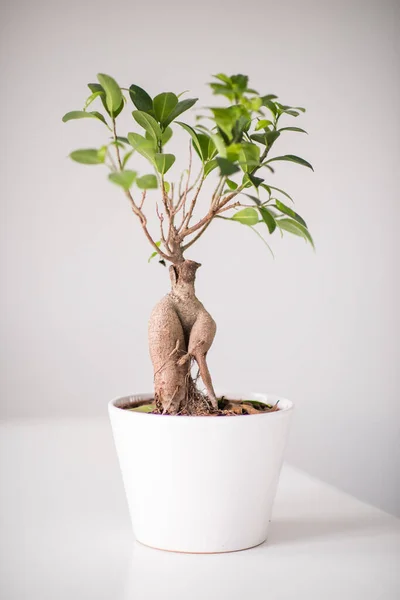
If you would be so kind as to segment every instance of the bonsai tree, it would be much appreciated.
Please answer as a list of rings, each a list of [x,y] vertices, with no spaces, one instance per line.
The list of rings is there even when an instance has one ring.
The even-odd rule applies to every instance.
[[[281,104],[274,94],[263,95],[249,87],[247,76],[218,74],[210,85],[214,94],[222,97],[226,105],[204,109],[200,116],[196,111],[195,126],[180,120],[182,115],[194,107],[198,99],[182,98],[185,93],[164,92],[152,97],[137,84],[123,89],[110,75],[98,74],[98,83],[87,84],[91,92],[82,110],[69,112],[63,118],[64,122],[84,118],[97,119],[105,129],[105,142],[102,147],[76,150],[70,154],[71,159],[84,165],[104,165],[109,171],[108,180],[120,187],[153,250],[152,258],[157,256],[163,265],[169,264],[171,290],[154,308],[149,321],[149,347],[154,370],[154,388],[156,411],[166,414],[221,414],[207,363],[207,354],[214,340],[217,325],[195,294],[195,279],[199,263],[186,258],[187,252],[217,218],[236,222],[250,228],[268,245],[265,236],[286,232],[303,238],[313,246],[313,242],[304,219],[287,204],[293,201],[288,193],[270,184],[270,177],[279,161],[287,161],[313,169],[306,160],[291,154],[271,156],[271,151],[281,136],[291,132],[306,133],[302,128],[285,125],[286,117],[297,117],[306,109]],[[176,128],[182,128],[188,137],[187,170],[183,171],[177,182],[170,181],[167,176],[177,157],[167,149]],[[132,131],[122,135],[117,128],[117,120],[122,111],[132,109]],[[140,172],[132,166],[138,153],[147,160],[150,172]],[[149,231],[147,211],[155,211],[159,221],[159,232]],[[200,392],[192,375],[192,367],[195,362],[207,393]],[[159,203],[146,201],[148,190],[158,189]],[[214,191],[204,194],[205,181],[212,178],[216,181]],[[99,103],[99,110],[90,110],[94,102]]]

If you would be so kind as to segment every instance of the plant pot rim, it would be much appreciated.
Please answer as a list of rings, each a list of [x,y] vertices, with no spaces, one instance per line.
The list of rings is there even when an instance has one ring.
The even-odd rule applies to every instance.
[[[222,395],[234,400],[253,400],[266,403],[273,404],[279,401],[279,410],[257,414],[247,415],[237,415],[224,418],[211,419],[209,415],[165,415],[131,411],[125,408],[128,403],[140,402],[154,400],[154,393],[139,393],[126,396],[119,396],[108,402],[108,411],[121,413],[122,411],[130,418],[145,418],[149,417],[156,418],[163,418],[168,417],[168,420],[173,419],[181,421],[189,419],[206,419],[213,422],[237,421],[237,419],[262,418],[276,419],[289,412],[293,411],[294,407],[294,403],[290,400],[274,394],[260,393],[241,393],[225,391],[217,390],[217,397]]]

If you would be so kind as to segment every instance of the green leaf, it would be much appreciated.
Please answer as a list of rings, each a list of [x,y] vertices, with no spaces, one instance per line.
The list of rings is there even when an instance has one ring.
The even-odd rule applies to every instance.
[[[235,105],[225,108],[211,108],[212,114],[213,112],[215,122],[220,130],[229,138],[233,137],[232,136],[232,131],[235,124],[237,120],[240,116],[240,111],[239,107]]]
[[[217,156],[216,160],[219,167],[221,176],[227,176],[231,175],[236,172],[239,171],[239,167],[226,158],[221,157]]]
[[[108,176],[109,180],[123,188],[125,190],[129,190],[133,184],[137,175],[136,171],[126,170],[125,171],[115,172],[109,174]]]
[[[305,227],[307,227],[307,225],[303,218],[297,213],[289,207],[277,199],[275,201],[275,205],[278,210],[283,213],[286,214],[294,219]]]
[[[276,222],[279,228],[289,232],[295,235],[303,238],[311,244],[314,249],[315,249],[314,243],[310,233],[307,228],[300,223],[294,220],[287,218],[279,219]]]
[[[153,100],[153,107],[156,119],[163,125],[165,125],[168,118],[171,113],[174,109],[178,103],[178,99],[176,95],[169,92],[158,94]]]
[[[263,162],[263,166],[267,165],[272,162],[277,161],[287,161],[296,163],[309,168],[313,171],[313,169],[312,165],[305,160],[297,156],[293,155],[284,155],[282,156],[275,157],[271,159],[270,159],[264,163]]]
[[[166,129],[162,132],[161,141],[163,146],[169,141],[173,134],[173,131],[171,127],[166,127]]]
[[[102,91],[98,90],[100,91],[94,92],[86,99],[84,107],[84,109],[85,111],[88,107],[95,99],[105,93]]]
[[[200,159],[202,156],[205,161],[211,160],[217,154],[217,150],[213,141],[208,135],[201,133],[197,133],[198,141],[201,150],[201,154]]]
[[[155,405],[153,404],[146,404],[148,405],[143,405],[132,408],[127,409],[134,412],[147,413],[152,413],[155,409]],[[157,254],[157,252],[154,253]]]
[[[207,177],[214,169],[218,167],[218,163],[216,159],[214,159],[205,163],[204,168],[204,177]]]
[[[125,155],[122,160],[122,168],[124,169],[129,159],[132,155],[134,152],[134,150],[129,150]]]
[[[231,179],[227,179],[226,182],[230,190],[236,190],[238,188],[238,184],[232,180]]]
[[[252,208],[246,208],[239,211],[232,216],[231,219],[239,222],[246,225],[252,226],[258,223],[259,217],[258,219],[258,214],[256,210]]]
[[[157,251],[154,251],[150,256],[148,260],[148,263],[150,263],[150,262],[153,258],[159,254]],[[157,241],[159,242],[156,242],[156,246],[159,247],[161,246],[161,241]]]
[[[151,113],[153,110],[153,102],[150,96],[145,90],[138,86],[132,84],[129,89],[129,94],[132,101],[136,108],[141,111],[148,113]]]
[[[143,111],[137,110],[132,112],[132,115],[136,122],[157,142],[161,140],[162,134],[161,128],[155,119],[150,115]]]
[[[96,164],[100,164],[104,163],[105,159],[105,154],[103,150],[93,149],[80,149],[70,153],[70,158],[76,162],[83,164],[91,165]]]
[[[136,179],[136,183],[139,188],[142,189],[156,189],[158,186],[157,177],[153,174],[146,174]]]
[[[265,136],[265,137],[267,144],[268,147],[271,147],[272,145],[280,135],[280,132],[275,130],[271,130],[273,131],[266,131]]]
[[[288,131],[299,132],[307,134],[307,130],[306,132],[304,129],[296,127],[285,127],[278,130],[280,132],[284,131]]]
[[[268,120],[264,119],[262,119],[257,122],[255,129],[257,131],[261,129],[264,129],[270,125],[272,125],[272,122]]]
[[[229,85],[232,85],[232,81],[231,78],[226,75],[222,73],[218,73],[218,74],[212,76]]]
[[[185,123],[176,121],[178,122],[175,122],[180,125],[184,130],[188,132],[191,137],[192,138],[195,149],[202,161],[206,160],[205,159],[199,139],[199,134],[190,126]]]
[[[106,100],[106,104],[109,111],[112,116],[115,117],[115,114],[123,103],[123,98],[121,90],[119,86],[115,80],[111,77],[105,74],[98,74],[97,76],[98,80],[105,92]]]
[[[239,161],[241,167],[244,172],[250,172],[254,169],[259,166],[260,158],[260,148],[255,144],[247,142],[243,142],[241,145],[241,149]]]
[[[262,206],[259,206],[258,209],[262,218],[262,219],[267,226],[270,234],[272,234],[276,228],[276,222],[273,216],[268,210],[268,209]]]
[[[168,154],[156,153],[155,156],[155,162],[157,169],[159,173],[164,174],[168,171],[175,161],[175,156],[172,154]]]
[[[97,83],[89,83],[88,85],[89,89],[94,93],[92,94],[98,93],[99,96],[104,107],[108,114],[114,118],[116,118],[122,110],[124,106],[124,102],[122,101],[119,108],[112,114],[109,110],[107,104],[106,99],[106,95],[105,91],[101,85]]]
[[[135,133],[128,133],[128,139],[131,146],[147,159],[154,164],[155,152],[155,148],[154,141],[148,140],[144,137],[139,134]]]
[[[263,96],[262,99],[262,105],[268,108],[274,115],[275,117],[278,113],[278,109],[274,102],[271,100],[270,96]]]
[[[253,186],[258,189],[261,184],[263,183],[264,179],[256,176],[251,173],[245,173],[243,180],[245,184],[249,182]]]
[[[265,133],[261,133],[257,134],[251,134],[250,137],[254,141],[263,145],[267,145],[267,143]]]
[[[65,114],[62,119],[63,122],[67,122],[71,120],[81,119],[86,118],[94,118],[101,121],[108,126],[103,115],[95,110],[90,112],[86,111],[72,111]]]
[[[173,121],[181,114],[191,108],[198,100],[198,98],[193,99],[186,99],[179,102],[178,103],[169,114],[168,116],[163,122],[164,128],[168,125]]]
[[[166,193],[169,194],[171,188],[171,184],[169,182],[165,181],[164,182],[164,188]],[[184,93],[183,91],[182,93]]]
[[[270,196],[271,196],[272,193],[271,190],[274,190],[280,193],[286,197],[294,203],[294,201],[290,195],[288,193],[281,189],[270,185],[265,184],[261,184],[261,188],[262,187],[267,190]]]
[[[248,76],[242,74],[238,74],[236,75],[232,75],[230,78],[231,81],[233,86],[238,88],[239,89],[244,91],[247,87],[248,83]]]

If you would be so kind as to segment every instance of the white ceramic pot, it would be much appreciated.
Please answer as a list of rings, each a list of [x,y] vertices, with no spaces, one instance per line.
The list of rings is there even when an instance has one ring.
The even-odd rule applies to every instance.
[[[259,545],[266,540],[293,409],[292,403],[279,397],[280,411],[255,415],[220,417],[163,416],[125,410],[120,408],[130,402],[153,399],[151,394],[141,394],[114,400],[109,403],[109,412],[135,536],[141,543],[155,548],[173,551],[196,553],[215,553],[241,550]],[[223,394],[230,399],[250,399],[274,404],[278,398],[263,394]]]

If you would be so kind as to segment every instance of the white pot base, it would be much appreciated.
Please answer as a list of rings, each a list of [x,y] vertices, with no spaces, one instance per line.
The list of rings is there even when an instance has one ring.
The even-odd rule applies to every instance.
[[[244,548],[235,549],[231,550],[213,551],[205,552],[197,552],[181,550],[177,550],[162,548],[157,547],[146,544],[135,538],[137,542],[143,546],[159,551],[164,552],[169,552],[175,554],[195,554],[193,555],[199,554],[204,555],[223,554],[234,553],[246,551],[260,546],[267,542],[267,538],[261,542],[251,546]]]
[[[280,411],[250,415],[216,417],[204,416],[174,416],[156,415],[126,410],[119,408],[135,401],[152,400],[152,395],[144,394],[121,398],[109,403],[109,413],[129,507],[135,537],[141,544],[157,549],[174,552],[208,554],[239,551],[261,545],[266,539],[293,408],[290,401],[262,394],[235,394],[224,392],[224,396],[236,400],[245,399],[274,404],[279,400]]]

